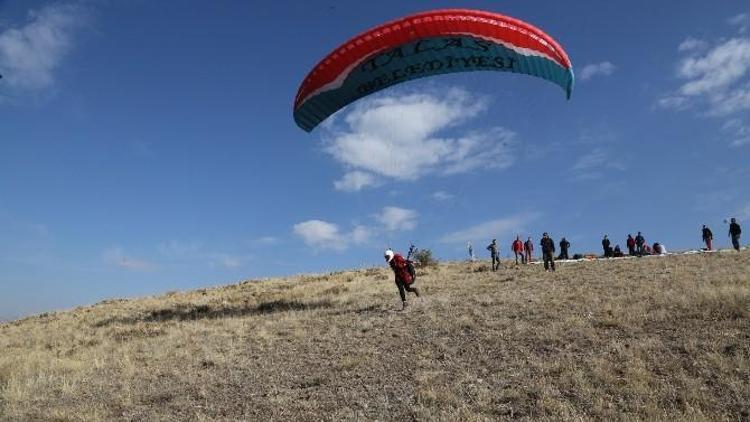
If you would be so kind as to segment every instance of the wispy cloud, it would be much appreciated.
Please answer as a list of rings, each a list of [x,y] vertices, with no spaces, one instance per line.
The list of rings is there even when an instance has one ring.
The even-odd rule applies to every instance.
[[[678,95],[671,94],[658,99],[656,105],[660,108],[667,109],[676,110],[680,111],[689,109],[692,105],[689,98]]]
[[[134,271],[152,271],[157,268],[156,264],[142,259],[134,258],[125,254],[125,253],[121,247],[113,247],[103,252],[102,257],[105,263],[129,270]]]
[[[682,60],[678,69],[678,76],[688,80],[679,89],[679,93],[686,97],[709,96],[709,100],[717,101],[721,97],[737,83],[742,81],[750,69],[750,39],[744,38],[733,38],[722,43],[710,50],[704,55],[696,57],[689,57]]]
[[[375,217],[384,227],[388,231],[404,231],[413,230],[417,225],[417,221],[418,213],[413,210],[401,208],[393,206],[390,206],[383,208],[382,212]]]
[[[580,157],[573,166],[571,170],[590,170],[593,168],[600,167],[605,164],[608,160],[608,154],[601,148],[597,148]]]
[[[708,42],[698,39],[691,37],[686,38],[678,47],[678,52],[698,52],[705,51],[709,46]]]
[[[172,259],[191,258],[200,252],[203,246],[202,242],[196,241],[185,241],[171,240],[169,241],[160,243],[158,246],[158,250],[161,255],[167,258]]]
[[[334,184],[338,190],[353,191],[375,185],[374,176],[403,180],[416,180],[428,174],[450,175],[481,169],[501,169],[511,166],[515,160],[511,149],[518,135],[508,129],[495,127],[480,131],[467,132],[457,136],[440,136],[442,132],[450,129],[455,130],[462,124],[484,112],[487,107],[487,100],[480,96],[473,95],[461,89],[453,88],[440,93],[428,93],[382,96],[365,99],[354,105],[353,110],[343,117],[343,123],[327,127],[326,140],[328,153],[351,171]]]
[[[579,78],[584,81],[590,79],[595,76],[601,75],[602,76],[608,76],[614,73],[617,67],[612,63],[608,61],[603,61],[603,62],[592,64],[588,64],[583,67],[579,75]]]
[[[735,147],[750,145],[750,129],[742,122],[748,120],[750,112],[750,38],[745,34],[750,23],[750,15],[745,13],[729,18],[728,23],[737,29],[737,33],[732,38],[721,38],[713,42],[690,37],[679,45],[678,50],[683,56],[677,64],[676,76],[683,81],[679,87],[657,99],[655,104],[657,108],[681,111],[694,109],[698,114],[728,119],[723,126],[724,132],[729,134],[729,145]]]
[[[256,239],[254,239],[254,244],[255,243],[263,245],[275,245],[279,243],[280,243],[280,239],[274,236],[263,236]]]
[[[750,73],[750,38],[733,38],[722,42],[702,54],[685,56],[678,65],[677,76],[685,81],[675,92],[668,94],[657,100],[657,105],[663,108],[681,110],[702,105],[710,115],[725,116],[750,109],[750,81],[748,77]]]
[[[0,32],[0,73],[3,77],[2,82],[17,91],[38,91],[52,86],[55,81],[55,71],[73,47],[74,32],[86,21],[88,15],[82,7],[74,4],[53,4],[36,11],[30,11],[25,26],[8,28]]]
[[[613,170],[623,171],[627,168],[624,164],[613,159],[609,150],[603,147],[598,147],[592,149],[579,157],[571,168],[576,180],[580,181],[595,180],[605,177],[607,173]]]
[[[249,260],[253,259],[253,257],[248,255],[235,255],[223,253],[212,253],[206,255],[208,259],[209,266],[214,267],[220,267],[228,269],[235,269],[240,268],[247,264]]]
[[[724,132],[729,134],[730,139],[729,145],[735,147],[739,147],[747,145],[750,145],[750,125],[743,120],[737,119],[730,119],[724,124],[722,128]]]
[[[200,265],[207,265],[211,267],[221,267],[229,269],[235,269],[243,266],[255,258],[253,255],[245,253],[229,253],[207,249],[202,242],[194,240],[187,241],[172,240],[158,244],[158,250],[162,260],[169,262],[170,265],[192,265],[197,263]],[[260,239],[268,241],[265,237]]]
[[[380,184],[373,174],[360,171],[353,171],[345,174],[343,178],[334,182],[335,189],[346,192],[356,192],[366,187],[377,186]]]
[[[444,191],[436,191],[431,195],[434,200],[441,201],[446,201],[450,200],[454,198],[454,195],[451,194]]]
[[[463,245],[468,241],[478,241],[483,239],[509,237],[519,232],[526,231],[526,225],[539,218],[541,214],[537,212],[528,212],[507,217],[495,219],[449,233],[440,238],[440,243],[459,244]]]
[[[742,13],[728,19],[728,22],[730,25],[738,27],[738,32],[741,34],[747,33],[750,28],[750,13]]]

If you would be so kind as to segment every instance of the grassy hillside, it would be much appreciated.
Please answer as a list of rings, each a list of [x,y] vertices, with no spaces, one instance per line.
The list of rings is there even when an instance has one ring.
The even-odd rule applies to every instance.
[[[0,420],[343,420],[493,420],[505,418],[574,419],[749,420],[750,405],[750,252],[746,252],[562,264],[556,273],[544,273],[540,266],[507,266],[497,273],[490,272],[486,263],[447,263],[420,271],[419,283],[424,295],[402,313],[390,270],[383,268],[239,284],[136,300],[110,300],[94,306],[0,324]]]

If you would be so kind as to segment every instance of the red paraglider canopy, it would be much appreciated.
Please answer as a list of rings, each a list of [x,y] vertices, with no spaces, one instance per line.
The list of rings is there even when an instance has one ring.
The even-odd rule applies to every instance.
[[[470,9],[441,9],[407,16],[378,26],[352,38],[337,48],[317,64],[302,82],[294,101],[295,119],[302,128],[309,131],[328,116],[351,101],[388,86],[408,80],[435,74],[476,70],[497,70],[528,74],[546,79],[563,87],[569,98],[573,85],[572,65],[563,48],[551,37],[533,25],[501,14]],[[371,74],[365,77],[362,72]]]

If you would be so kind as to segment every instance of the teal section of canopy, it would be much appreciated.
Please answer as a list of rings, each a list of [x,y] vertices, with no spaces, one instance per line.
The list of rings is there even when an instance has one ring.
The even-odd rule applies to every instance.
[[[562,87],[569,99],[572,92],[574,81],[573,71],[550,59],[533,55],[524,55],[502,45],[474,37],[464,36],[460,37],[438,37],[421,40],[396,47],[368,58],[354,68],[346,78],[340,87],[323,92],[310,98],[299,106],[294,113],[295,122],[303,129],[309,132],[329,116],[353,101],[393,85],[419,78],[448,73],[476,71],[498,71],[525,74],[542,78]]]

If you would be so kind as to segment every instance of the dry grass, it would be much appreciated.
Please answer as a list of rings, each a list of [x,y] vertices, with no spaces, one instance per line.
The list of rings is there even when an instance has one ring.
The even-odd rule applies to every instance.
[[[420,271],[419,284],[425,294],[405,312],[399,312],[397,291],[386,268],[240,284],[151,298],[106,301],[94,306],[0,324],[0,420],[468,420],[526,419],[683,420],[748,420],[750,408],[750,252],[559,265],[558,273],[544,273],[539,266],[507,266],[495,274],[484,264],[444,264]]]

